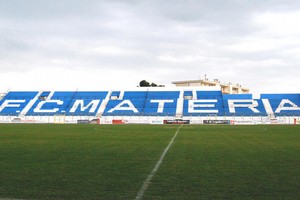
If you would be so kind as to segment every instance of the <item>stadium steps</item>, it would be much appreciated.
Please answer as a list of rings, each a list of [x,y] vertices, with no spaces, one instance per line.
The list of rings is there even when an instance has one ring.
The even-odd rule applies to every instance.
[[[43,92],[44,91],[39,91],[37,95],[31,100],[29,102],[24,109],[20,112],[19,117],[21,116],[25,116],[27,113],[32,107],[39,98]]]
[[[105,99],[104,99],[99,108],[96,114],[96,116],[102,116],[105,110],[105,108],[106,108],[109,101],[113,92],[114,91],[108,91],[108,92]]]

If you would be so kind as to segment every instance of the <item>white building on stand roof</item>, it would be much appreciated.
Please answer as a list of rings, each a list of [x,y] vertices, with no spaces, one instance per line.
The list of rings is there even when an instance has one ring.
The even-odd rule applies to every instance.
[[[223,94],[249,94],[250,89],[242,87],[240,84],[232,84],[231,82],[227,83],[222,83],[217,79],[213,79],[215,80],[211,81],[206,78],[205,79],[193,80],[178,81],[174,81],[171,83],[176,85],[176,87],[181,87],[206,86],[218,86],[220,87]]]

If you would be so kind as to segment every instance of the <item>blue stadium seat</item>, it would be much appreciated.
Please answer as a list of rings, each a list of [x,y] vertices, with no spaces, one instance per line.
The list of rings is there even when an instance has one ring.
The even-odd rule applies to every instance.
[[[38,93],[37,91],[30,91],[26,92],[20,91],[9,91],[0,102],[0,114],[2,115],[15,116],[19,115],[29,102],[31,100],[35,98]]]
[[[174,116],[178,115],[189,116],[265,116],[269,115],[280,116],[300,116],[300,94],[261,94],[259,99],[253,99],[252,94],[222,94],[221,91],[206,91],[187,89],[169,90],[162,88],[156,91],[153,89],[141,88],[136,91],[112,91],[108,97],[109,91],[57,91],[53,92],[47,91],[40,92],[34,91],[11,91],[6,94],[0,102],[0,115],[8,115],[12,116],[23,115],[31,115],[35,116],[40,115],[57,115],[61,114],[66,115],[83,115],[94,116],[101,112],[105,116]],[[189,96],[189,98],[184,97]]]

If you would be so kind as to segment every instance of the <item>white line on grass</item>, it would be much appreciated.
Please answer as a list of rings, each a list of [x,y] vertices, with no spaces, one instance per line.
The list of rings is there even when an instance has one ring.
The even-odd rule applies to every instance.
[[[180,129],[183,125],[181,125],[177,130],[168,145],[163,152],[160,157],[160,158],[148,176],[141,187],[135,198],[135,200],[141,200],[150,183],[150,182],[158,169],[163,161],[164,158],[169,149],[173,143]]]

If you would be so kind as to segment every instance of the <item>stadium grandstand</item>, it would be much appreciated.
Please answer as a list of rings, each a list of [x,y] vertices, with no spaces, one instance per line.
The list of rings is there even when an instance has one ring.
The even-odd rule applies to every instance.
[[[141,87],[127,90],[99,91],[10,91],[1,95],[0,106],[0,123],[10,123],[14,122],[23,123],[98,123],[102,124],[123,123],[143,123],[152,124],[175,123],[208,124],[268,124],[272,123],[289,124],[299,123],[300,117],[300,94],[263,94],[259,95],[245,94],[224,94],[219,86],[207,87],[173,87],[169,88],[161,87]]]

